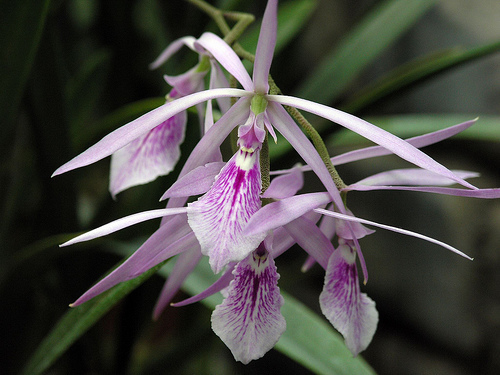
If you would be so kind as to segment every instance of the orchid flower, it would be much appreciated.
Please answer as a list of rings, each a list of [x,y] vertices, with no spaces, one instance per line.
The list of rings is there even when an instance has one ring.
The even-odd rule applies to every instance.
[[[163,175],[170,173],[174,168],[180,157],[180,145],[184,139],[187,120],[187,112],[183,110],[173,116],[158,123],[152,129],[130,141],[128,144],[112,153],[111,160],[109,189],[113,197],[120,192],[134,186],[150,182]],[[196,46],[196,38],[189,36],[179,39],[171,43],[150,66],[151,69],[156,69],[165,62],[184,45],[199,53],[200,57],[198,64],[183,74],[176,76],[164,76],[165,80],[172,88],[166,98],[167,103],[187,95],[204,90],[204,78],[210,68],[210,87],[230,87],[219,66],[209,54],[201,48]],[[202,127],[202,133],[213,124],[212,108],[210,103],[207,108],[205,117],[203,107],[199,105],[198,110]],[[229,109],[229,101],[221,99],[218,104],[223,112]]]
[[[115,221],[70,240],[65,245],[97,238],[146,220],[162,218],[162,225],[130,258],[79,298],[73,305],[82,303],[122,281],[133,278],[166,259],[179,255],[178,263],[166,284],[155,309],[155,317],[163,309],[202,256],[206,255],[215,274],[224,271],[216,284],[190,301],[198,300],[226,288],[224,302],[216,308],[212,316],[213,329],[231,350],[236,359],[245,363],[260,357],[276,343],[285,328],[284,320],[279,311],[283,302],[277,284],[279,277],[273,260],[297,242],[326,272],[325,283],[320,302],[323,313],[345,338],[346,344],[355,355],[366,348],[375,332],[378,316],[374,303],[360,291],[355,260],[357,255],[366,281],[368,273],[357,239],[371,233],[360,224],[367,224],[430,241],[466,257],[460,250],[434,239],[402,229],[357,218],[346,208],[341,196],[319,154],[282,105],[290,106],[318,115],[354,131],[379,145],[346,159],[355,160],[391,152],[421,168],[399,173],[387,174],[346,187],[345,191],[364,188],[392,188],[390,183],[425,179],[440,185],[435,187],[419,186],[414,189],[485,198],[498,197],[498,191],[486,191],[478,189],[466,181],[472,174],[451,171],[418,149],[424,141],[405,141],[359,118],[330,107],[295,97],[269,94],[269,73],[276,40],[277,20],[277,0],[269,0],[264,15],[257,47],[252,79],[235,53],[219,36],[206,32],[192,44],[196,50],[206,52],[240,82],[242,89],[212,88],[180,96],[107,135],[100,141],[55,171],[56,175],[87,165],[119,152],[138,139],[157,139],[152,133],[158,125],[170,121],[188,108],[214,99],[239,98],[214,125],[206,126],[203,136],[188,158],[176,183],[165,192],[162,199],[170,198],[166,208],[139,213]],[[276,140],[275,130],[283,135],[322,182],[327,191],[296,195],[302,184],[301,175],[294,172],[274,179],[269,188],[261,194],[260,151],[267,133]],[[217,157],[220,145],[236,126],[238,130],[238,151],[225,164]],[[459,183],[468,189],[455,189],[442,187],[452,183]],[[201,195],[197,200],[184,206],[189,196]],[[330,241],[336,234],[340,245],[335,249]],[[261,198],[272,198],[273,202],[262,207]],[[316,226],[320,215],[328,216],[322,225]],[[333,204],[334,209],[324,210],[326,204]]]

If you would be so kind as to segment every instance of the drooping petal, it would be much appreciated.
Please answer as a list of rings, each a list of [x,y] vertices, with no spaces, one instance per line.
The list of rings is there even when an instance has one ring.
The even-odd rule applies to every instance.
[[[98,142],[82,153],[60,167],[54,172],[52,176],[58,175],[80,167],[88,165],[109,156],[135,139],[141,136],[176,114],[192,106],[210,99],[221,97],[240,97],[250,95],[247,91],[235,89],[224,88],[204,91],[195,93],[169,102],[155,109],[119,128],[107,135]]]
[[[254,86],[252,81],[241,61],[234,51],[225,41],[215,34],[206,31],[196,42],[195,45],[201,46],[212,54],[215,59],[233,76],[237,79],[245,90],[253,92]]]
[[[267,198],[282,199],[290,197],[296,194],[303,186],[303,175],[301,171],[297,168],[298,169],[292,169],[291,173],[276,177],[271,182],[267,190],[262,194],[262,198]]]
[[[351,222],[349,227],[348,222],[341,220],[335,220],[335,231],[339,239],[346,240],[360,239],[375,232],[374,230],[367,228],[358,222]],[[353,213],[348,209],[347,210],[348,214],[354,217]]]
[[[154,180],[159,176],[165,175],[172,171],[180,157],[180,145],[184,139],[185,130],[187,118],[185,111],[182,111],[133,141],[113,154],[111,158],[110,177],[110,184],[109,189],[113,197],[120,192],[130,187],[150,182]]]
[[[163,241],[167,238],[174,243],[180,241],[190,230],[187,224],[186,215],[180,215],[173,218],[168,226],[162,226],[137,250],[123,263],[86,292],[71,305],[76,306],[85,302],[116,285],[121,282],[134,278],[168,258],[177,254],[186,249],[186,243],[179,242],[177,247],[163,257],[158,257],[158,248],[162,249],[166,246],[162,243],[158,247],[158,241]]]
[[[214,331],[228,347],[236,360],[246,364],[253,360],[260,358],[276,344],[286,327],[285,320],[279,311],[284,301],[280,294],[277,284],[279,277],[273,260],[265,250],[261,252],[257,250],[238,264],[234,271],[234,279],[227,290],[228,297],[222,303],[216,307],[212,315],[212,327]]]
[[[253,235],[261,233],[267,233],[267,231],[280,227],[301,216],[315,208],[330,202],[331,198],[329,194],[325,192],[323,193],[311,193],[295,196],[268,204],[255,213],[250,220],[244,230],[245,235]]]
[[[180,214],[188,212],[186,207],[181,207],[179,208],[173,208],[161,209],[146,211],[134,214],[121,218],[85,233],[74,238],[60,245],[61,247],[68,246],[73,244],[90,240],[110,234],[130,226],[146,221],[167,216]]]
[[[422,239],[429,242],[436,244],[445,248],[453,252],[470,260],[473,259],[459,250],[443,242],[429,237],[421,234],[400,228],[378,223],[348,215],[341,214],[336,212],[326,210],[319,208],[313,210],[317,211],[316,212],[336,218],[349,221],[370,225],[402,234]]]
[[[469,189],[457,188],[435,187],[409,186],[370,186],[353,184],[348,186],[343,190],[367,191],[384,190],[413,191],[418,192],[425,192],[455,196],[475,198],[486,199],[495,199],[500,198],[500,189],[496,188],[482,189],[473,190]]]
[[[263,18],[256,51],[253,74],[253,80],[256,92],[262,94],[267,94],[269,89],[268,78],[276,42],[277,32],[277,0],[269,0],[266,7]]]
[[[278,95],[268,95],[267,99],[274,102],[292,106],[297,108],[317,115],[339,124],[386,148],[402,158],[420,167],[449,178],[466,187],[473,189],[478,189],[459,177],[424,153],[413,146],[392,134],[384,130],[357,117],[324,105],[306,100],[294,97]]]
[[[333,252],[334,250],[332,243],[321,231],[314,223],[308,220],[303,217],[299,217],[284,226],[290,236],[295,239],[296,242],[325,269],[327,268],[328,260]]]
[[[149,68],[153,70],[157,68],[165,62],[175,53],[183,46],[187,46],[194,51],[194,46],[195,38],[191,36],[185,36],[174,41],[160,54],[156,60],[149,65]]]
[[[183,282],[196,266],[202,257],[199,247],[194,247],[180,254],[172,271],[166,281],[154,308],[153,315],[153,319],[156,321],[167,305],[179,290]]]
[[[213,184],[214,180],[226,163],[224,162],[215,162],[213,163],[209,163],[204,166],[197,167],[179,179],[164,193],[163,198],[180,197],[187,197],[202,194],[207,192]]]
[[[179,302],[174,303],[170,304],[175,307],[179,307],[188,305],[202,300],[218,292],[220,292],[224,289],[229,286],[230,282],[234,279],[233,271],[237,263],[233,263],[228,264],[228,265],[222,276],[209,287],[201,293]]]
[[[242,235],[242,230],[250,218],[261,206],[260,196],[261,184],[260,169],[258,151],[251,153],[239,150],[231,159],[221,171],[210,190],[195,202],[188,204],[188,221],[200,243],[202,253],[209,256],[209,262],[215,273],[220,272],[225,265],[232,261],[239,261],[245,258],[265,237],[266,233],[248,236]]]
[[[328,263],[324,287],[320,297],[320,305],[323,313],[331,323],[344,337],[346,345],[353,354],[355,356],[369,345],[376,330],[378,319],[378,313],[375,307],[375,303],[365,294],[360,292],[360,288],[355,261],[355,252],[346,245],[342,245],[333,253]]]
[[[446,186],[454,184],[455,181],[424,169],[408,168],[406,169],[401,169],[391,170],[379,173],[363,179],[355,183],[357,185],[404,185],[423,186],[427,185],[434,186]],[[477,172],[454,170],[451,172],[464,179],[478,177],[479,175]]]
[[[473,120],[462,123],[443,129],[423,135],[405,139],[405,141],[417,148],[419,148],[436,143],[453,136],[465,130],[474,124],[477,120]],[[352,151],[336,156],[331,159],[334,165],[339,165],[355,161],[391,154],[392,152],[381,146],[372,146]]]

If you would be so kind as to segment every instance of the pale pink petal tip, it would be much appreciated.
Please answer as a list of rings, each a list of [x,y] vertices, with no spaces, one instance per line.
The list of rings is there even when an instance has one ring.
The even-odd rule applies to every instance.
[[[262,246],[239,263],[233,272],[234,278],[227,290],[227,296],[222,304],[218,305],[212,315],[212,327],[214,331],[228,347],[236,360],[246,364],[253,360],[260,358],[274,346],[287,327],[284,318],[281,314],[280,309],[284,302],[283,298],[280,294],[277,284],[279,277],[273,260]]]
[[[378,313],[375,307],[375,303],[365,294],[360,292],[360,288],[355,261],[356,254],[348,245],[342,245],[334,252],[330,258],[325,278],[325,283],[324,288],[320,296],[320,302],[321,310],[331,323],[344,337],[346,345],[351,352],[355,356],[367,348],[372,339],[377,327],[378,319]]]
[[[200,243],[202,253],[209,256],[209,262],[214,272],[219,273],[230,261],[239,261],[245,258],[250,252],[254,250],[265,237],[267,233],[245,236],[241,232],[253,214],[259,210],[261,203],[259,196],[261,188],[260,169],[258,151],[252,153],[239,150],[224,167],[216,178],[214,183],[210,190],[195,202],[188,205],[188,222]]]

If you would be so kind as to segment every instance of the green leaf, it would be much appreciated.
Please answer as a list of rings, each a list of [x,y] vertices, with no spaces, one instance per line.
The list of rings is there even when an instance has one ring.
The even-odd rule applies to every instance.
[[[434,114],[432,115],[401,115],[372,117],[366,118],[366,120],[402,138],[407,138],[435,131],[446,127],[473,119],[474,115],[449,114],[439,115]],[[453,139],[463,139],[475,141],[481,141],[500,142],[500,116],[495,116],[481,115],[473,126],[466,130],[454,136]],[[341,146],[356,147],[363,147],[373,144],[364,138],[353,132],[346,129],[342,129],[326,140],[326,145],[335,149]]]
[[[356,93],[356,95],[345,104],[342,109],[348,112],[355,112],[371,104],[396,92],[400,93],[402,89],[412,87],[415,83],[420,83],[450,69],[472,62],[478,59],[492,54],[500,50],[500,41],[469,49],[465,49],[459,47],[431,54],[402,65],[367,87]]]
[[[0,5],[0,70],[3,74],[0,74],[0,117],[4,127],[11,124],[17,113],[23,92],[33,64],[48,12],[50,1],[34,0],[1,0]],[[8,140],[7,134],[2,134]]]
[[[118,302],[124,297],[154,274],[164,263],[162,263],[151,269],[134,279],[122,283],[89,301],[68,311],[60,320],[54,328],[45,338],[32,356],[23,370],[22,374],[29,375],[34,375],[41,374],[46,370],[78,339]]]
[[[294,0],[280,5],[278,13],[278,27],[275,54],[278,54],[300,31],[303,26],[309,18],[316,7],[318,1],[314,0]],[[260,22],[259,22],[247,32],[239,39],[239,43],[249,52],[254,52],[256,48],[260,30]]]
[[[316,69],[312,70],[310,74],[293,95],[306,98],[317,102],[328,103],[334,101],[362,70],[369,64],[384,50],[416,22],[429,8],[435,4],[436,0],[386,0],[371,11],[355,29],[350,32],[341,43],[330,51]]]

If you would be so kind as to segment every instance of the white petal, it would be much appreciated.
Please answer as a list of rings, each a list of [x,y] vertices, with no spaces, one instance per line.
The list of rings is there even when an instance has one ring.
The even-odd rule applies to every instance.
[[[228,297],[221,304],[217,306],[212,315],[212,327],[214,331],[229,348],[235,359],[245,364],[261,357],[275,345],[286,328],[286,322],[279,311],[284,301],[280,294],[277,284],[279,277],[273,259],[267,254],[260,256],[258,250],[239,263],[233,272],[235,278],[231,282],[227,290]]]
[[[230,261],[239,261],[245,258],[250,252],[254,250],[265,237],[266,233],[248,236],[242,235],[242,230],[251,217],[261,206],[260,196],[261,184],[260,169],[258,151],[250,153],[239,150],[220,172],[210,190],[196,202],[188,204],[188,221],[200,243],[202,253],[209,256],[209,262],[215,273],[220,272]]]

